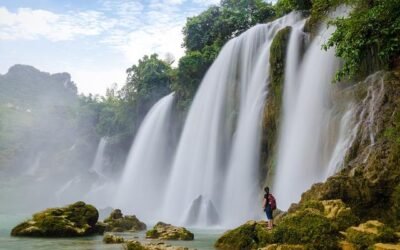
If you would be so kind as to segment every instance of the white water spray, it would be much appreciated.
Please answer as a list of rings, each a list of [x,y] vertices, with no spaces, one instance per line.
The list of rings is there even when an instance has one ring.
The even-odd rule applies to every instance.
[[[182,213],[191,207],[196,207],[202,217],[218,216],[217,223],[223,226],[239,225],[249,219],[259,218],[261,210],[254,207],[258,204],[258,190],[257,171],[259,162],[261,115],[265,99],[268,76],[269,60],[269,47],[277,31],[300,20],[300,14],[293,13],[270,24],[257,25],[226,44],[204,78],[189,111],[174,161],[166,197],[163,203],[164,218],[175,224],[185,224],[190,212]],[[206,219],[197,220],[197,226],[209,226]],[[203,211],[211,206],[215,208],[209,211]]]
[[[151,108],[141,125],[133,142],[120,183],[115,201],[115,207],[121,208],[127,213],[133,213],[143,220],[150,221],[157,220],[157,216],[160,210],[160,203],[164,194],[165,183],[169,170],[171,155],[173,155],[173,151],[170,139],[170,129],[172,109],[174,98],[172,93],[159,101]]]

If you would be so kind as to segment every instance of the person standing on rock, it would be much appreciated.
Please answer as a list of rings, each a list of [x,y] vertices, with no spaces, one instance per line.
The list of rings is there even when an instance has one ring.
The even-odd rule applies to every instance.
[[[265,187],[264,190],[265,192],[263,202],[263,208],[266,214],[268,222],[268,229],[272,229],[273,227],[273,210],[277,209],[276,208],[276,201],[274,197],[269,191],[269,187]]]

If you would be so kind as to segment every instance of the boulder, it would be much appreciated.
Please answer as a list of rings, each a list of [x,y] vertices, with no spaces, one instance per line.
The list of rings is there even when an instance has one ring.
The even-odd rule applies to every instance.
[[[255,221],[248,221],[248,222],[235,229],[227,231],[216,241],[215,246],[217,249],[224,250],[244,250],[255,249],[266,245],[272,243],[271,239],[271,233],[267,229],[267,223],[264,221],[257,222]]]
[[[120,244],[125,242],[123,241],[125,241],[123,237],[114,235],[112,234],[105,234],[103,238],[103,242],[106,244]]]
[[[146,238],[152,239],[171,240],[192,240],[194,239],[194,235],[184,227],[177,227],[162,222],[158,222],[152,229],[146,232]]]
[[[305,250],[306,248],[304,246],[300,245],[289,245],[285,244],[281,245],[275,244],[273,244],[263,248],[259,248],[258,250]]]
[[[374,250],[400,250],[400,244],[388,244],[378,243],[374,245]]]
[[[161,242],[155,243],[141,243],[138,241],[129,241],[125,244],[124,249],[127,250],[190,250],[188,247],[174,246]]]
[[[347,229],[345,235],[347,241],[353,244],[359,249],[366,249],[372,246],[377,243],[389,243],[396,242],[398,238],[397,237],[393,229],[380,222],[375,220],[371,220],[361,224],[356,227],[351,227]]]
[[[11,234],[13,236],[49,237],[72,237],[92,235],[96,233],[96,225],[99,215],[97,209],[93,206],[80,201],[70,205],[60,208],[50,208],[33,215],[31,219],[24,222],[18,225],[12,229]]]
[[[140,221],[136,216],[132,215],[123,215],[120,209],[117,209],[113,210],[108,218],[104,220],[105,225],[106,223],[105,231],[108,232],[116,232],[133,231],[137,231],[146,230],[146,224]]]

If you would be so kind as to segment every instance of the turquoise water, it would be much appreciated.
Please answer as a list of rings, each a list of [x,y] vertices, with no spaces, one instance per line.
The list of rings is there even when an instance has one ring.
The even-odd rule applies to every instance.
[[[34,249],[47,250],[114,250],[118,249],[119,250],[123,249],[121,245],[115,244],[117,245],[104,244],[102,241],[103,236],[97,236],[67,239],[39,238],[10,237],[10,232],[13,227],[25,219],[31,217],[24,215],[11,216],[9,215],[0,215],[0,250],[30,250]],[[195,237],[195,241],[167,241],[168,244],[179,246],[184,246],[200,250],[214,250],[213,245],[216,240],[224,231],[216,230],[188,229],[194,233]],[[125,233],[117,234],[127,239],[133,239],[145,242],[150,241],[145,239],[143,231],[138,233]]]

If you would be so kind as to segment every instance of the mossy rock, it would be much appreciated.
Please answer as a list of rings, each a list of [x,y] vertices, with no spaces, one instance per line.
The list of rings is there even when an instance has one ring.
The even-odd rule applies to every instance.
[[[148,248],[144,247],[140,242],[136,241],[128,241],[124,246],[123,248],[126,250],[148,250]]]
[[[390,244],[378,243],[374,245],[374,250],[400,250],[400,244]]]
[[[217,249],[224,250],[243,250],[256,249],[270,243],[272,243],[271,238],[271,233],[267,229],[267,222],[262,222],[250,221],[234,229],[226,232],[216,241],[215,246]]]
[[[272,236],[272,240],[274,243],[297,244],[305,245],[307,249],[337,249],[338,232],[333,225],[331,221],[326,217],[317,209],[307,208],[308,209],[301,210],[289,215],[282,219],[280,223],[273,231]]]
[[[269,180],[265,181],[272,181],[273,169],[275,162],[275,157],[276,145],[279,129],[282,100],[286,55],[291,29],[289,26],[278,31],[272,42],[270,49],[270,56],[269,60],[270,64],[270,81],[268,87],[268,96],[267,96],[263,114],[262,128],[261,149],[262,154],[261,155],[262,168],[260,171],[262,176],[269,176]]]
[[[277,244],[273,244],[263,248],[259,248],[258,250],[304,250],[306,249],[305,246],[299,245],[293,245],[283,244],[281,245]]]
[[[127,215],[123,215],[120,209],[116,209],[111,212],[111,213],[109,217],[104,220],[105,225],[106,223],[105,231],[108,232],[116,232],[135,231],[139,231],[146,230],[147,227],[145,223],[141,222],[136,216],[132,215],[133,216]]]
[[[114,235],[112,234],[105,234],[103,238],[103,242],[106,244],[120,244],[125,242],[123,241],[125,241],[123,237]]]
[[[18,225],[12,229],[11,234],[13,236],[49,237],[73,237],[90,235],[96,233],[96,225],[98,218],[98,211],[94,206],[80,202],[73,203],[75,204],[60,208],[51,208],[40,212],[33,215],[31,219]]]
[[[146,232],[146,238],[152,239],[169,240],[183,240],[185,241],[194,239],[194,234],[190,232],[190,231],[183,227],[177,227],[162,222],[158,222],[152,229]]]
[[[355,245],[359,249],[366,249],[372,246],[377,243],[387,243],[396,242],[398,239],[393,229],[378,221],[374,220],[372,221],[368,221],[355,227],[352,227],[346,230],[346,240],[351,243]]]

